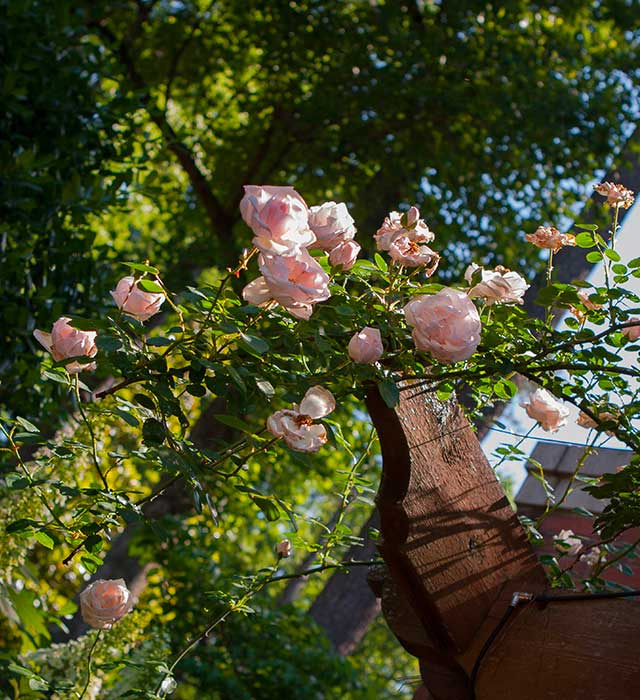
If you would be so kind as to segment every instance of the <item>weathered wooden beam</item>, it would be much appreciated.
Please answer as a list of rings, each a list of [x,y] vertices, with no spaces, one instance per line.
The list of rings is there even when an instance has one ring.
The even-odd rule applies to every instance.
[[[543,607],[534,602],[515,612],[490,648],[480,667],[476,687],[476,700],[495,700],[503,698],[516,698],[520,700],[570,699],[575,700],[637,700],[640,696],[640,604],[621,599],[550,603]],[[485,631],[490,633],[505,609],[497,606],[486,622]]]
[[[383,476],[377,499],[380,514],[382,539],[379,549],[388,567],[390,581],[382,588],[382,606],[389,624],[405,648],[420,658],[426,686],[437,700],[452,700],[469,697],[469,668],[463,655],[464,650],[474,653],[478,644],[478,633],[498,598],[516,585],[537,593],[545,588],[545,577],[532,549],[463,412],[454,401],[443,403],[414,386],[403,384],[400,404],[393,410],[385,404],[375,388],[367,396],[367,406],[380,438],[383,460]]]

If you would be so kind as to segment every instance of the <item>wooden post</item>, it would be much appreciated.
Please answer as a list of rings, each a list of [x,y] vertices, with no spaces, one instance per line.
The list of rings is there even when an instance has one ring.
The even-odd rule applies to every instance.
[[[388,408],[375,388],[367,396],[367,406],[380,438],[383,458],[383,476],[377,498],[382,539],[379,549],[389,571],[373,587],[382,597],[382,609],[391,628],[405,648],[419,658],[425,687],[435,700],[467,700],[471,695],[470,674],[480,650],[509,606],[512,594],[517,590],[539,595],[546,587],[546,577],[463,412],[454,401],[443,403],[407,382],[401,386],[401,401],[395,409]],[[630,700],[640,697],[640,664],[629,656],[640,653],[640,606],[630,601],[611,601],[549,604],[543,611],[538,604],[516,611],[483,662],[476,690],[478,700],[569,698],[612,698]],[[601,650],[617,657],[615,667],[626,680],[615,683],[609,696]],[[608,643],[612,627],[604,623],[609,609],[625,642]],[[583,687],[585,695],[575,694],[575,687]]]

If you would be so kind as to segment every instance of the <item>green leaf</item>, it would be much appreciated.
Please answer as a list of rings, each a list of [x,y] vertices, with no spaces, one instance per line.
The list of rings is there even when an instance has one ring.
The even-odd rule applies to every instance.
[[[53,549],[54,543],[53,539],[45,530],[41,530],[34,533],[34,536],[37,541],[45,547],[49,549]]]
[[[271,498],[259,495],[252,495],[252,499],[265,516],[270,521],[277,521],[281,516],[281,512],[276,502]]]
[[[591,251],[586,255],[586,259],[587,261],[592,263],[596,263],[600,262],[603,258],[603,255],[598,251]]]
[[[150,338],[147,339],[147,345],[161,347],[170,345],[173,341],[168,338],[158,336]]]
[[[133,400],[137,403],[146,408],[150,410],[155,410],[155,404],[153,400],[147,395],[140,393],[135,393]]]
[[[253,354],[261,355],[269,350],[269,345],[266,340],[258,336],[247,334],[240,332],[240,344],[246,349]]]
[[[388,267],[387,263],[381,255],[377,251],[374,256],[375,263],[379,270],[385,273],[388,271]]]
[[[254,428],[236,416],[224,414],[217,414],[213,416],[217,421],[223,424],[245,433],[250,434],[255,433]]]
[[[262,379],[256,379],[256,383],[257,387],[267,398],[271,399],[275,394],[275,389],[269,381]]]
[[[98,335],[96,339],[96,344],[99,349],[109,353],[117,351],[122,347],[122,342],[119,338],[110,336]]]
[[[143,440],[145,444],[152,445],[157,445],[162,443],[167,435],[164,426],[156,418],[148,418],[143,425]]]
[[[203,397],[206,393],[206,389],[202,384],[191,383],[186,386],[186,392],[193,396],[198,397]]]
[[[608,249],[605,249],[604,254],[607,258],[615,262],[620,262],[621,258],[620,254],[616,251],[610,248],[606,248]]]
[[[22,518],[7,525],[6,530],[7,533],[14,533],[23,531],[32,527],[36,527],[40,524],[38,522],[31,519],[26,518]]]
[[[583,232],[576,235],[575,240],[576,245],[582,248],[588,248],[593,247],[596,243],[595,239],[592,233],[588,232]]]
[[[379,382],[377,386],[380,394],[388,407],[393,408],[399,403],[400,395],[399,389],[395,381],[391,379],[387,379]]]
[[[506,400],[510,400],[517,394],[518,390],[517,385],[513,382],[507,379],[501,379],[496,382],[494,387],[494,391],[497,396]]]
[[[24,428],[29,432],[34,433],[40,433],[39,429],[33,424],[27,420],[17,415],[16,421]]]
[[[128,424],[133,427],[138,427],[139,423],[138,419],[130,413],[122,409],[116,408],[115,413],[119,416]]]
[[[156,268],[148,265],[136,263],[130,263],[124,262],[120,263],[128,267],[132,270],[141,272],[145,272],[158,275],[160,271]]]
[[[137,282],[137,286],[142,290],[146,292],[161,294],[164,294],[164,291],[161,285],[151,280],[146,279],[142,279]]]

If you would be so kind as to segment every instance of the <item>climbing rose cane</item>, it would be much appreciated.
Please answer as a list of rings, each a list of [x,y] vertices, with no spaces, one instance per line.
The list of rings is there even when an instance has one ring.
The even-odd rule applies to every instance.
[[[408,325],[413,326],[412,336],[417,349],[429,352],[438,360],[447,364],[467,359],[473,355],[480,341],[481,323],[476,307],[465,293],[451,288],[445,288],[433,295],[418,296],[412,300],[403,308]]]
[[[84,331],[73,328],[70,324],[71,319],[67,317],[61,317],[53,325],[51,334],[37,329],[33,331],[34,336],[43,347],[50,352],[56,362],[69,358],[85,356],[94,357],[98,351],[95,341],[98,334],[94,331]],[[70,362],[64,366],[69,373],[78,373],[84,370],[92,371],[96,369],[96,362],[83,364],[79,362]]]
[[[122,618],[132,607],[131,595],[123,579],[111,580],[100,580],[95,581],[82,591],[80,595],[81,613],[84,620],[89,626],[98,629],[109,629],[114,623]]]
[[[165,297],[164,293],[146,292],[139,288],[138,284],[133,276],[126,276],[118,282],[115,289],[110,292],[118,308],[128,315],[142,322],[147,320],[159,312],[160,308],[165,301]]]
[[[307,453],[317,452],[327,441],[326,431],[323,425],[313,423],[313,421],[325,417],[335,409],[335,400],[331,392],[320,386],[314,386],[307,391],[299,407],[295,405],[293,409],[285,409],[277,411],[267,419],[267,430],[276,437],[281,437],[291,449]]]

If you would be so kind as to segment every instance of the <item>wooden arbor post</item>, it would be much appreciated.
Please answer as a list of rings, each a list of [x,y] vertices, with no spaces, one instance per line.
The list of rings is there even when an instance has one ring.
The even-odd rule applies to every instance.
[[[492,644],[481,664],[474,689],[471,682],[472,670],[483,647],[507,611],[515,591],[541,595],[547,586],[545,575],[461,408],[454,402],[442,403],[416,386],[403,385],[400,404],[390,410],[374,388],[367,397],[367,406],[380,438],[383,458],[383,476],[377,498],[382,539],[379,549],[388,569],[382,577],[373,576],[372,588],[382,599],[382,608],[389,625],[403,646],[419,659],[424,684],[435,700],[511,700],[577,699],[602,700],[637,700],[640,696],[640,604],[626,600],[577,601],[519,606]]]

